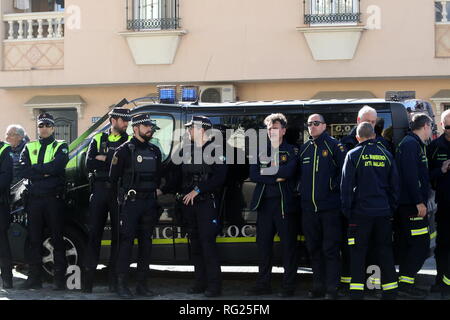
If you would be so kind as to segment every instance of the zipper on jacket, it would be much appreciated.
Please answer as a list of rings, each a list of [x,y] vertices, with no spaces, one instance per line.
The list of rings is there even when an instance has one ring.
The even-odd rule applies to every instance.
[[[319,211],[315,202],[315,174],[317,170],[318,172],[318,167],[317,150],[317,146],[314,142],[314,156],[313,167],[312,186],[312,201],[315,208],[315,212]]]
[[[279,184],[279,188],[281,196],[281,206],[282,218],[284,219],[285,212],[284,211],[284,196],[282,191],[281,182],[277,183]]]
[[[258,200],[258,201],[254,208],[252,208],[252,210],[256,210],[259,206],[261,199],[265,189],[265,185],[264,183]]]

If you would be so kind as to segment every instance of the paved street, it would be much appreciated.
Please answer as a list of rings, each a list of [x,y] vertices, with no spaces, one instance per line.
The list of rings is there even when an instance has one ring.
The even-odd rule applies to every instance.
[[[144,299],[169,300],[181,300],[185,299],[200,300],[205,300],[204,295],[189,295],[185,293],[192,283],[193,275],[191,266],[168,266],[152,265],[151,277],[149,281],[150,288],[157,293],[154,297]],[[32,290],[24,291],[16,289],[8,290],[0,290],[0,299],[7,300],[13,299],[26,300],[106,300],[117,299],[116,295],[108,292],[107,283],[107,270],[98,268],[96,276],[96,284],[93,294],[85,294],[79,291],[54,292],[51,288],[51,283],[45,282],[43,290]],[[246,297],[242,294],[246,289],[252,286],[256,277],[256,267],[221,267],[224,272],[223,295],[217,300],[254,300],[256,297]],[[298,288],[295,295],[292,299],[307,299],[307,293],[311,283],[311,269],[300,268],[298,278]],[[426,262],[417,279],[418,287],[429,288],[434,281],[435,269],[434,259],[430,258]],[[259,300],[281,300],[276,294],[280,288],[282,268],[274,268],[273,286],[274,294],[257,298]],[[14,282],[15,288],[22,283],[26,277],[21,271],[14,270]],[[428,300],[440,299],[439,294],[429,294]],[[134,289],[134,282],[132,273],[130,288]],[[377,299],[372,295],[367,295],[366,299]]]

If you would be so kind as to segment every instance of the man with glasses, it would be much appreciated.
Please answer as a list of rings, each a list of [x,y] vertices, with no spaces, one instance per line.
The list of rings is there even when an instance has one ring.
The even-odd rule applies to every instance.
[[[41,113],[37,119],[39,139],[28,143],[20,156],[21,177],[28,179],[27,191],[28,195],[26,202],[28,228],[30,243],[30,273],[26,282],[22,285],[21,289],[37,289],[42,288],[41,272],[42,266],[42,248],[44,227],[48,226],[50,230],[51,242],[54,249],[54,290],[64,290],[66,286],[65,282],[66,266],[65,244],[63,238],[64,216],[64,202],[63,198],[65,185],[65,168],[68,161],[68,144],[62,140],[55,140],[55,122],[53,116],[48,113]]]
[[[396,152],[396,161],[400,179],[400,190],[399,206],[394,219],[396,235],[399,246],[399,269],[400,273],[399,282],[399,295],[411,298],[424,298],[427,292],[414,286],[415,277],[428,256],[430,243],[429,224],[427,214],[427,204],[430,186],[426,148],[425,143],[430,139],[432,132],[432,119],[425,114],[415,114],[410,125],[411,130],[398,145]]]
[[[310,138],[300,149],[300,189],[302,210],[303,214],[302,225],[307,247],[310,255],[313,273],[313,288],[309,293],[309,298],[324,298],[332,300],[337,298],[337,290],[340,274],[340,249],[342,238],[342,219],[340,193],[341,174],[346,152],[345,147],[327,133],[325,120],[321,114],[314,114],[309,116],[307,124]]]
[[[113,155],[116,149],[125,142],[130,140],[126,132],[130,118],[130,110],[126,108],[113,108],[109,114],[109,119],[111,126],[108,132],[99,132],[92,138],[87,154],[86,165],[89,175],[91,190],[91,194],[89,206],[89,216],[88,221],[89,231],[88,242],[84,259],[83,282],[83,291],[91,294],[100,250],[102,235],[109,212],[111,227],[111,246],[110,257],[108,266],[109,270],[109,292],[116,292],[115,262],[117,258],[118,226],[119,221],[118,214],[117,191],[110,182],[109,176],[109,172]]]
[[[450,299],[450,265],[449,261],[450,255],[450,165],[450,110],[447,110],[441,114],[441,124],[444,131],[440,137],[431,142],[428,148],[427,152],[429,164],[430,178],[433,187],[436,191],[435,199],[437,203],[436,224],[437,232],[435,254],[437,274],[436,282],[431,291],[441,291],[444,298]]]

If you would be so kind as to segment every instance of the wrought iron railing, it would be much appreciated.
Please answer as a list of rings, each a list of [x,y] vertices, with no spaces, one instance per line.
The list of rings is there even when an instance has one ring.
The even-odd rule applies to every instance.
[[[179,6],[179,0],[126,0],[127,30],[139,31],[142,30],[178,29],[180,27]]]
[[[322,24],[355,23],[361,22],[360,0],[303,0],[304,8],[304,24]]]

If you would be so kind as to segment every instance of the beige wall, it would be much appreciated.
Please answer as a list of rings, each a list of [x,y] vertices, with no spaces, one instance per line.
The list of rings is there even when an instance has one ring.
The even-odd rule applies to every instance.
[[[446,77],[450,76],[450,64],[447,58],[435,58],[435,42],[434,1],[391,0],[361,1],[364,25],[367,20],[366,8],[375,3],[381,10],[381,30],[364,30],[353,60],[342,61],[314,61],[302,33],[296,31],[296,27],[302,26],[303,12],[303,2],[298,0],[285,0],[281,2],[269,0],[180,0],[180,12],[183,27],[188,32],[182,39],[173,64],[169,65],[135,65],[126,41],[119,33],[125,30],[125,9],[123,0],[66,0],[66,8],[75,5],[81,7],[81,30],[66,28],[64,70],[30,71],[16,71],[0,72],[0,87],[85,85],[94,84],[118,84],[186,82],[261,81],[312,79],[328,79],[435,76]]]
[[[35,138],[35,123],[32,119],[32,114],[24,105],[28,100],[37,95],[80,95],[87,103],[84,110],[83,118],[78,120],[78,133],[80,134],[90,126],[92,117],[101,116],[108,111],[108,107],[124,98],[130,100],[156,92],[156,87],[149,85],[136,86],[80,87],[58,89],[54,88],[38,89],[18,89],[0,90],[0,98],[1,104],[0,111],[3,116],[0,119],[0,138],[6,126],[12,123],[18,123],[24,126],[32,138]],[[450,88],[450,80],[381,80],[379,81],[296,81],[268,82],[238,83],[236,86],[238,99],[247,101],[256,100],[297,99],[309,99],[320,91],[371,91],[377,98],[384,98],[386,90],[416,90],[416,97],[428,100],[433,95],[441,89]]]

